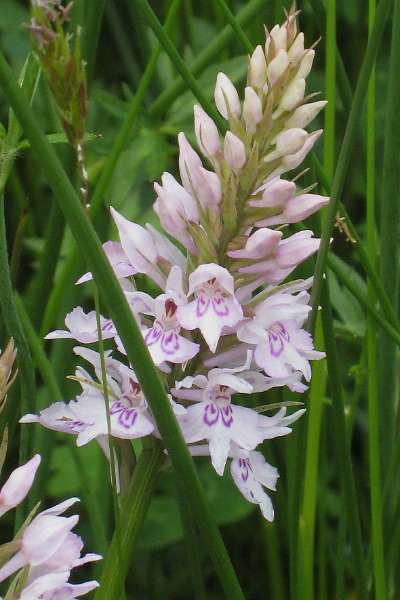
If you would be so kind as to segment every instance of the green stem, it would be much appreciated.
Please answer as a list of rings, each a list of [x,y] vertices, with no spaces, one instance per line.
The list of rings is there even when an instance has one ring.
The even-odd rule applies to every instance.
[[[197,76],[214,60],[234,37],[235,33],[231,26],[227,25],[197,56],[188,66],[192,75]],[[153,118],[160,115],[167,110],[176,99],[186,88],[184,80],[177,80],[158,97],[150,106],[147,112],[149,117]],[[265,0],[251,0],[246,3],[242,9],[236,16],[236,22],[243,27],[256,17],[260,18],[260,13],[265,7]]]
[[[367,596],[366,581],[367,581],[364,561],[360,519],[359,515],[356,490],[351,461],[351,451],[346,430],[345,409],[342,384],[336,345],[334,335],[328,284],[328,280],[324,278],[324,285],[322,289],[322,321],[327,359],[329,386],[331,391],[334,431],[337,449],[345,501],[347,509],[350,538],[354,563],[354,574],[359,600],[365,600]]]
[[[170,58],[173,64],[189,88],[191,89],[195,96],[206,111],[213,119],[221,131],[226,131],[226,123],[200,87],[200,86],[190,70],[186,65],[175,46],[174,46],[165,30],[162,26],[152,8],[147,0],[136,0],[138,5],[149,25],[158,39],[160,44],[164,49]]]
[[[227,4],[224,0],[216,0],[219,7],[239,39],[249,55],[253,54],[253,47],[247,36],[243,30],[238,19],[234,16]]]
[[[339,203],[340,209],[340,213],[344,216],[346,224],[351,236],[355,240],[354,248],[363,267],[374,289],[374,291],[389,322],[400,332],[400,324],[396,313],[378,274],[374,261],[370,257],[367,248],[360,237],[346,209],[342,203]],[[330,195],[330,187],[327,176],[322,165],[314,153],[312,160],[317,172],[318,177],[326,193]]]
[[[50,295],[53,284],[54,275],[58,261],[63,237],[65,224],[63,215],[58,205],[54,202],[51,207],[44,240],[44,245],[41,254],[38,269],[35,276],[30,299],[32,320],[36,324],[40,324],[42,319],[43,311],[47,299]]]
[[[318,361],[314,363],[308,402],[307,435],[305,453],[304,489],[299,519],[298,546],[297,554],[299,570],[297,587],[300,599],[311,600],[314,596],[314,544],[318,478],[318,468],[319,460],[321,427],[326,384],[326,368],[325,361]],[[317,324],[315,344],[319,350],[323,350],[323,339],[321,325],[319,319]]]
[[[108,190],[115,168],[128,140],[134,133],[137,127],[137,120],[142,110],[143,102],[154,74],[161,49],[160,46],[154,49],[141,79],[137,90],[129,108],[126,118],[119,131],[104,165],[91,198],[91,206],[90,213],[93,220],[98,216],[103,205],[103,200]],[[73,278],[77,276],[80,270],[79,266],[82,262],[78,250],[74,247],[67,257],[48,301],[42,323],[41,332],[43,336],[49,331],[66,286],[70,285]],[[181,0],[173,0],[168,13],[165,24],[166,29],[170,29]]]
[[[100,358],[102,385],[106,416],[108,445],[110,458],[111,481],[114,507],[115,527],[119,553],[121,548],[120,543],[120,516],[117,492],[116,469],[115,451],[113,441],[111,435],[111,421],[109,399],[109,393],[107,381],[107,375],[104,352],[104,346],[102,334],[100,315],[100,302],[98,289],[95,285],[94,294],[94,299],[98,337],[98,346]]]
[[[86,73],[89,86],[93,78],[95,69],[96,55],[101,28],[105,4],[105,0],[96,0],[96,2],[89,2],[85,3],[85,12],[83,36],[83,41],[82,45],[83,49],[83,54],[86,64]]]
[[[192,583],[192,592],[194,600],[207,600],[202,571],[201,558],[199,537],[195,525],[192,512],[188,503],[181,485],[177,481],[177,491],[180,509],[181,519],[184,531],[185,541],[186,556]]]
[[[400,205],[398,199],[400,176],[398,156],[398,150],[400,143],[400,124],[398,112],[398,100],[400,93],[400,52],[399,47],[400,25],[400,0],[395,0],[392,27],[391,55],[388,79],[388,91],[386,111],[385,136],[382,176],[382,191],[380,201],[381,212],[380,227],[380,270],[382,283],[397,313],[399,304],[398,298],[400,283],[399,261],[400,257]],[[380,395],[380,430],[382,438],[382,457],[390,455],[392,451],[395,437],[396,406],[398,398],[398,355],[395,347],[385,332],[379,332],[378,382]]]
[[[22,412],[32,407],[36,394],[35,375],[30,352],[17,311],[11,280],[8,258],[4,204],[4,195],[0,192],[0,307],[8,336],[14,338],[17,351],[17,360],[21,389],[19,405],[13,407],[13,420],[17,421]],[[21,430],[20,439],[19,462],[23,463],[28,460],[30,451],[29,436],[27,430]],[[19,528],[23,520],[23,510],[21,504],[17,510],[15,520],[15,531]]]
[[[153,449],[143,449],[137,464],[123,504],[122,519],[124,526],[121,531],[121,554],[124,558],[122,562],[118,559],[118,542],[115,534],[105,560],[101,582],[101,586],[95,594],[95,600],[108,600],[117,599],[121,583],[125,578],[134,549],[149,505],[159,470],[164,460],[162,446],[158,443]]]
[[[142,109],[144,99],[154,74],[161,50],[161,46],[159,44],[153,51],[144,72],[134,97],[129,108],[126,118],[119,131],[106,162],[102,170],[101,175],[97,183],[91,199],[91,213],[94,217],[101,206],[104,197],[107,191],[118,160],[129,138],[134,132],[133,128]],[[164,27],[167,32],[170,29],[180,4],[180,0],[173,0],[167,15]]]
[[[385,600],[386,596],[382,519],[382,495],[380,469],[380,451],[378,411],[377,364],[376,329],[370,314],[367,318],[367,345],[368,375],[368,439],[370,487],[371,521],[374,575],[374,587],[376,600]],[[367,210],[367,241],[369,257],[372,263],[376,258],[375,219],[375,90],[376,86],[375,77],[375,68],[371,74],[368,90],[367,107],[367,177],[366,188]],[[371,32],[375,16],[375,0],[369,0],[369,34]],[[372,306],[376,301],[372,284],[368,280],[368,300]]]
[[[348,168],[351,163],[351,153],[357,132],[358,123],[367,91],[368,82],[391,6],[393,0],[381,0],[378,7],[374,28],[369,39],[358,79],[353,101],[337,163],[335,174],[332,185],[331,201],[328,207],[323,229],[321,243],[317,258],[314,276],[314,282],[311,299],[313,309],[308,324],[308,328],[311,332],[314,330],[320,295],[323,282],[323,276],[338,205],[343,189]]]
[[[226,595],[232,599],[242,599],[243,595],[219,531],[214,521],[192,459],[175,418],[163,385],[145,344],[142,335],[122,290],[102,249],[101,244],[87,216],[52,147],[39,127],[35,116],[15,82],[13,75],[2,54],[0,54],[0,85],[9,101],[23,128],[35,156],[40,156],[41,165],[45,167],[46,176],[81,251],[87,259],[88,265],[103,296],[127,353],[129,361],[134,367],[140,383],[156,420],[160,432],[177,475],[183,483],[186,495],[192,506],[203,537]]]

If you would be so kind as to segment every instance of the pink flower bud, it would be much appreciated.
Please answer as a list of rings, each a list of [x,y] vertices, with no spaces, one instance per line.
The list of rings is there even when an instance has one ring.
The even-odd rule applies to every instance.
[[[266,257],[276,250],[282,237],[282,232],[264,228],[257,230],[248,237],[244,248],[238,250],[226,252],[228,256],[235,259],[261,259]]]
[[[266,80],[267,74],[267,68],[265,56],[262,47],[258,45],[251,56],[249,68],[249,85],[258,88],[262,88]]]
[[[269,64],[267,69],[268,75],[268,79],[273,86],[285,72],[289,65],[289,59],[288,55],[285,50],[280,50],[273,60]]]
[[[296,74],[296,79],[301,78],[305,79],[307,77],[311,70],[315,54],[315,50],[311,49],[307,51],[307,52],[304,56],[300,64],[299,70]]]
[[[221,187],[219,178],[217,174],[203,168],[202,163],[199,156],[193,149],[182,132],[178,136],[179,145],[180,149],[179,164],[180,173],[183,185],[187,192],[197,197],[204,208],[211,207],[216,213],[218,210],[218,206],[221,196]]]
[[[263,192],[262,199],[258,200],[250,200],[249,205],[253,207],[265,207],[272,208],[285,206],[289,200],[293,197],[296,188],[295,183],[279,179],[281,178],[275,178],[275,179],[268,181]]]
[[[320,101],[312,103],[303,105],[297,108],[293,114],[285,123],[285,128],[305,128],[318,114],[326,105],[328,101]]]
[[[285,131],[278,136],[276,140],[276,150],[282,155],[288,154],[292,154],[296,152],[302,148],[307,137],[308,137],[308,133],[304,129],[296,128],[292,128]]]
[[[217,78],[214,97],[217,108],[222,116],[226,119],[228,119],[230,115],[235,118],[239,118],[241,113],[241,107],[239,97],[236,88],[228,77],[224,73],[219,72]]]
[[[159,215],[160,222],[165,230],[173,236],[179,239],[193,250],[193,241],[186,231],[188,222],[198,222],[199,218],[197,206],[195,200],[192,195],[185,190],[175,179],[169,172],[162,175],[162,186],[155,182],[154,187],[157,194],[157,199],[153,206],[155,211]]]
[[[235,135],[232,132],[228,131],[225,136],[224,143],[224,157],[226,161],[231,167],[234,171],[238,171],[242,168],[246,161],[246,151],[244,143]]]
[[[311,237],[313,236],[313,232],[309,230],[305,230],[295,234],[286,239],[280,244],[276,258],[277,264],[281,269],[293,268],[305,260],[319,249],[320,239]]]
[[[4,515],[9,510],[16,507],[18,505],[24,500],[30,489],[33,483],[36,473],[41,461],[41,456],[37,454],[23,465],[15,469],[11,474],[3,486],[0,491],[0,516]]]
[[[292,197],[282,206],[282,212],[279,214],[259,221],[255,224],[259,227],[269,227],[282,224],[296,223],[304,220],[324,206],[329,202],[329,197],[312,194],[303,194],[298,196]]]
[[[220,151],[220,142],[218,130],[213,120],[208,115],[199,105],[194,105],[194,116],[195,132],[198,144],[202,151],[208,156],[214,156]]]
[[[283,214],[284,222],[287,223],[294,223],[299,222],[307,218],[321,208],[329,203],[330,198],[324,196],[313,194],[302,194],[291,199],[286,206]]]
[[[38,565],[49,559],[61,546],[70,532],[75,526],[79,519],[78,515],[74,515],[70,517],[63,517],[49,514],[45,515],[38,515],[26,529],[23,534],[21,552],[29,565]]]
[[[260,99],[252,87],[245,87],[245,99],[243,105],[243,116],[246,124],[246,128],[250,133],[254,133],[256,129],[256,125],[261,121],[263,116],[262,109],[262,104]]]
[[[289,84],[284,93],[281,99],[278,110],[280,113],[293,110],[303,100],[305,91],[305,80],[302,78],[296,78]]]
[[[282,159],[282,165],[283,169],[280,171],[282,172],[296,168],[301,164],[316,142],[322,134],[323,130],[322,129],[314,132],[309,135],[302,148],[297,152],[293,154],[284,156]]]
[[[288,54],[291,66],[295,66],[302,57],[304,53],[304,34],[302,32],[298,34],[293,43],[288,50]]]
[[[276,51],[278,51],[282,49],[286,49],[287,45],[287,30],[285,26],[275,25],[270,33],[270,37],[273,41],[274,46]]]

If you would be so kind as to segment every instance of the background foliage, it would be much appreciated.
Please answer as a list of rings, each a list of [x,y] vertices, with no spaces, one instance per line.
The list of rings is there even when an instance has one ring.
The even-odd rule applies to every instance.
[[[357,574],[350,537],[352,516],[342,486],[343,463],[334,422],[335,387],[328,387],[326,361],[315,367],[314,382],[305,401],[317,410],[286,439],[264,444],[265,454],[282,474],[275,497],[276,519],[273,525],[264,522],[258,511],[244,501],[227,476],[220,480],[205,461],[197,468],[247,599],[293,599],[327,598],[355,598]],[[398,570],[400,491],[396,438],[397,380],[396,346],[391,346],[373,318],[369,322],[369,340],[380,340],[378,358],[393,366],[390,382],[384,366],[374,369],[367,357],[367,305],[398,331],[395,280],[398,272],[397,247],[393,247],[393,285],[386,288],[394,309],[394,317],[367,292],[365,263],[346,229],[335,228],[329,276],[334,322],[334,340],[325,329],[326,350],[333,344],[339,358],[336,374],[343,384],[347,437],[351,453],[362,535],[362,552],[368,592],[386,598],[372,576],[372,524],[376,509],[370,505],[371,442],[369,437],[368,384],[374,374],[378,374],[378,390],[387,383],[379,412],[380,436],[374,457],[380,461],[382,488],[388,490],[383,506],[385,573],[388,597],[397,598],[399,593]],[[75,251],[75,243],[55,202],[44,171],[37,168],[37,157],[28,148],[19,152],[5,191],[7,235],[13,281],[26,309],[24,330],[38,368],[43,335],[62,324],[65,313],[78,303],[92,305],[91,289],[71,285],[85,269],[84,257]],[[50,386],[41,367],[37,369],[34,395],[25,395],[21,409],[19,387],[14,385],[4,419],[11,429],[7,468],[17,466],[21,449],[42,452],[44,459],[31,503],[39,497],[52,504],[71,494],[82,497],[80,530],[90,551],[104,552],[113,528],[111,493],[104,459],[95,443],[78,450],[64,436],[35,428],[24,433],[16,424],[21,412],[48,405],[60,392],[65,400],[75,393],[76,384],[64,378],[74,370],[73,342],[59,341],[43,345],[59,389]],[[75,0],[70,27],[81,25],[90,86],[88,132],[95,134],[86,147],[90,187],[94,190],[119,131],[132,108],[141,78],[158,42],[132,0]],[[141,106],[128,128],[129,134],[116,163],[95,223],[101,239],[110,239],[109,204],[138,223],[155,222],[151,207],[155,197],[151,183],[165,171],[176,172],[177,162],[176,134],[183,129],[192,142],[192,107],[196,98],[184,87],[176,87],[176,69],[166,53],[161,51]],[[322,174],[310,158],[309,182],[318,180],[328,188],[344,134],[351,101],[368,38],[368,6],[359,0],[313,1],[299,2],[301,25],[308,45],[322,36],[308,88],[330,98],[325,146],[320,142],[315,153],[326,171]],[[174,474],[169,468],[160,475],[128,576],[127,599],[186,598],[191,595],[190,549],[185,545]],[[374,114],[367,119],[367,102],[359,116],[356,137],[341,199],[363,244],[368,244],[370,263],[376,266],[380,252],[367,237],[367,182],[376,191],[376,221],[379,228],[385,174],[383,162],[387,140],[388,80],[392,18],[389,20],[376,61],[376,98]],[[203,93],[212,98],[216,74],[223,70],[239,87],[245,83],[246,51],[238,35],[231,30],[221,2],[183,0],[172,22],[169,35],[189,69],[203,60],[195,75]],[[32,45],[23,24],[30,20],[26,1],[2,0],[0,8],[0,46],[17,75]],[[253,47],[264,40],[263,23],[270,27],[284,19],[283,9],[291,3],[278,0],[228,2],[235,16],[255,4],[259,5],[243,27]],[[46,81],[41,77],[33,107],[38,120],[46,134],[59,131]],[[219,598],[223,595],[204,546],[198,546],[205,592],[197,585],[192,593],[197,598]],[[74,159],[66,144],[54,146],[72,180],[79,185]],[[376,162],[367,174],[367,148],[375,125]],[[162,23],[171,2],[159,0],[152,3]],[[14,525],[11,518],[2,521],[2,538],[9,539]],[[3,94],[0,98],[1,122],[5,124],[9,107]],[[282,391],[268,392],[268,401],[282,401]],[[4,321],[0,321],[1,348],[8,335]],[[217,52],[212,53],[213,46],[223,30],[227,31]],[[335,63],[339,51],[347,79]],[[320,323],[316,324],[320,348],[324,343]],[[101,573],[102,564],[94,566],[95,575]],[[323,115],[315,127],[323,126]],[[375,215],[372,207],[372,232]]]

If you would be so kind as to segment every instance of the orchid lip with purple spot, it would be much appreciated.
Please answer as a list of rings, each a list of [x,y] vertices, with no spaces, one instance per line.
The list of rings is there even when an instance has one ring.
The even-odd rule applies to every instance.
[[[233,422],[232,409],[230,405],[220,408],[210,401],[205,407],[203,416],[203,420],[205,424],[209,426],[213,426],[217,424],[220,418],[222,423],[225,427],[230,428]]]
[[[284,349],[285,343],[286,342],[290,341],[290,337],[286,329],[283,324],[278,322],[270,330],[268,334],[269,344],[270,351],[272,355],[276,357],[280,356]]]

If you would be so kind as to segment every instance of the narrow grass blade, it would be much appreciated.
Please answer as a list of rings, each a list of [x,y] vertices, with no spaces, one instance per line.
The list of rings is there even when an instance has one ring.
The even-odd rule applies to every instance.
[[[315,528],[317,497],[317,490],[319,474],[318,470],[320,450],[320,436],[326,385],[326,366],[325,361],[318,361],[313,364],[311,385],[307,405],[307,427],[305,456],[304,489],[299,518],[298,544],[297,557],[299,570],[297,584],[299,599],[310,600],[314,599],[314,566]],[[323,340],[321,323],[318,319],[315,340],[315,346],[323,352]]]
[[[223,133],[226,129],[226,123],[209,99],[203,92],[195,78],[176,48],[172,43],[168,35],[163,28],[153,10],[147,0],[137,0],[138,5],[148,23],[175,67],[180,74],[187,85],[192,91],[204,109],[213,119]]]
[[[379,202],[381,208],[380,221],[380,270],[382,283],[397,313],[399,305],[400,272],[399,268],[400,254],[400,206],[399,197],[400,175],[398,156],[398,151],[400,143],[400,123],[398,111],[398,101],[400,93],[400,50],[399,46],[400,26],[400,2],[396,0],[394,4],[390,64],[388,78],[385,132],[385,139],[381,185],[381,194]],[[380,429],[382,438],[383,456],[387,456],[392,452],[395,436],[396,406],[398,399],[398,367],[396,351],[393,343],[383,331],[379,333],[378,382],[380,393]]]
[[[193,76],[197,76],[210,64],[235,36],[235,33],[229,24],[210,42],[206,48],[200,52],[194,60],[189,63],[188,67]],[[157,117],[167,110],[172,103],[179,95],[185,91],[186,85],[184,80],[178,80],[163,92],[150,106],[147,112],[150,117]],[[260,18],[260,13],[265,7],[265,0],[251,0],[246,3],[242,9],[236,16],[236,20],[242,28],[256,17]]]
[[[163,385],[159,377],[129,305],[104,253],[100,242],[79,200],[51,146],[38,125],[35,116],[17,85],[12,73],[3,56],[0,53],[0,85],[17,116],[36,156],[40,156],[45,173],[80,249],[87,259],[88,265],[103,296],[131,363],[134,367],[140,383],[155,417],[159,429],[173,465],[184,486],[186,495],[192,506],[198,522],[201,526],[201,532],[226,595],[232,599],[242,599],[243,595],[219,531],[214,521],[192,459],[175,418]]]
[[[313,308],[308,325],[310,332],[314,329],[320,294],[323,282],[322,278],[325,268],[326,259],[328,252],[339,201],[342,193],[348,168],[351,163],[351,154],[362,106],[366,96],[369,78],[389,13],[392,0],[381,0],[378,7],[374,28],[370,36],[359,75],[352,105],[339,155],[332,187],[331,199],[324,224],[320,248],[318,253],[314,277],[314,282],[311,299]]]
[[[321,313],[327,359],[329,386],[331,391],[333,422],[335,430],[336,447],[343,486],[346,510],[348,517],[349,529],[354,565],[353,571],[359,600],[365,600],[367,596],[366,582],[367,580],[363,552],[363,545],[357,497],[352,467],[350,446],[347,436],[343,390],[341,382],[341,375],[334,334],[328,284],[328,280],[326,277],[322,290],[322,309]]]
[[[216,4],[217,3],[227,20],[245,48],[247,53],[251,55],[253,51],[253,47],[241,26],[239,21],[235,17],[228,6],[225,0],[217,0]]]
[[[385,561],[383,543],[382,518],[382,494],[380,468],[381,459],[380,454],[377,372],[377,359],[376,328],[373,320],[369,314],[367,320],[368,389],[368,442],[370,485],[370,500],[374,579],[374,590],[376,600],[385,600],[386,596],[385,583]],[[376,85],[375,69],[373,69],[368,87],[367,110],[367,175],[366,188],[367,210],[367,234],[368,254],[372,264],[376,259],[375,202],[375,94]],[[369,33],[371,33],[375,15],[375,0],[369,0]],[[368,281],[368,300],[372,306],[376,301],[372,284]],[[391,339],[391,348],[395,351],[395,346]]]

